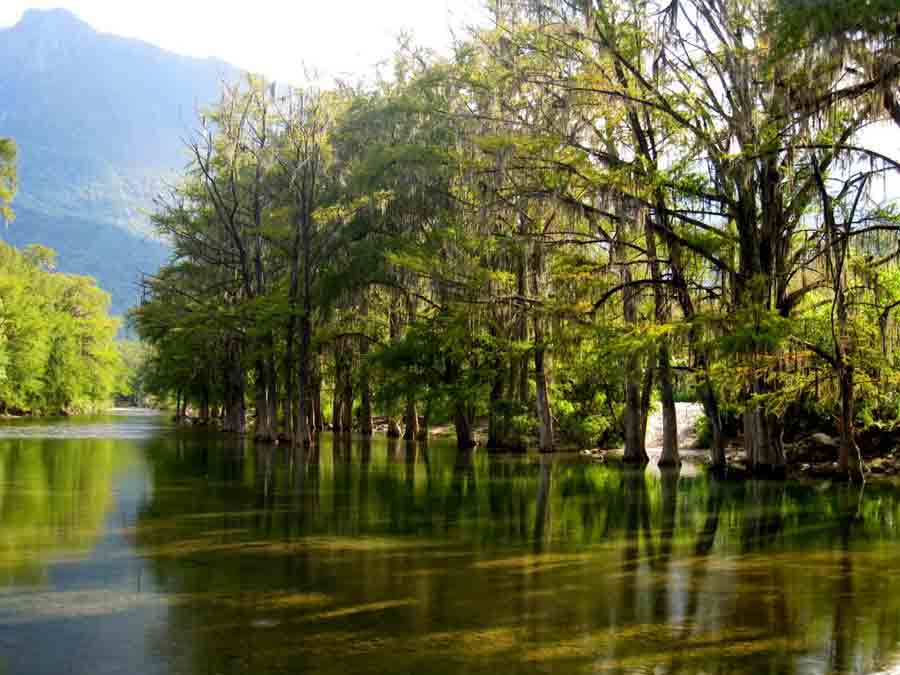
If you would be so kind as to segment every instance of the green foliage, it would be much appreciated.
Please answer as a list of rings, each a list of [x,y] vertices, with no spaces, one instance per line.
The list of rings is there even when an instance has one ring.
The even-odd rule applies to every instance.
[[[34,413],[65,413],[91,410],[109,402],[120,366],[120,359],[113,342],[119,324],[108,315],[110,298],[88,278],[50,272],[46,262],[52,259],[52,250],[34,249],[22,253],[5,244],[0,244],[0,405],[4,410]]]
[[[149,404],[147,385],[149,363],[153,355],[151,348],[142,342],[135,340],[117,340],[115,344],[121,364],[114,387],[113,393],[118,402],[126,402],[131,405],[138,406]]]
[[[410,327],[402,339],[385,345],[372,353],[370,364],[374,367],[378,386],[378,396],[387,409],[399,408],[399,403],[412,396],[415,400],[430,401],[434,407],[446,403],[484,402],[496,370],[496,343],[487,333],[470,331],[467,318],[464,313],[448,312],[431,320],[418,322]]]
[[[579,445],[637,443],[640,414],[670,396],[719,405],[724,437],[736,437],[744,412],[752,412],[772,458],[779,453],[780,419],[803,414],[821,425],[840,417],[875,425],[896,414],[898,273],[897,210],[872,183],[897,171],[897,162],[865,146],[865,128],[882,117],[898,78],[891,54],[895,38],[879,34],[888,8],[876,1],[857,21],[828,0],[815,5],[817,32],[831,25],[854,47],[845,52],[859,68],[851,72],[812,35],[780,52],[789,31],[800,29],[792,10],[776,21],[779,0],[716,4],[682,0],[657,13],[645,3],[564,3],[505,2],[495,29],[481,30],[446,60],[404,46],[396,57],[395,79],[368,87],[279,91],[256,78],[227,89],[220,104],[206,113],[191,169],[155,218],[174,243],[175,258],[147,287],[148,299],[135,313],[140,334],[153,345],[147,386],[159,393],[224,401],[227,380],[249,389],[274,369],[279,388],[295,400],[298,377],[314,397],[330,391],[337,406],[358,412],[373,399],[376,410],[396,419],[408,404],[456,419],[466,435],[481,415],[500,447],[537,434],[545,450],[558,440]],[[878,59],[865,61],[857,33],[867,31],[861,42],[878,46]],[[751,454],[761,447],[747,429]],[[232,408],[249,399],[243,388]]]
[[[555,412],[559,425],[560,433],[578,447],[592,447],[599,446],[604,447],[609,444],[609,432],[613,422],[608,415],[600,414],[586,414],[582,406],[560,397],[555,399]],[[591,408],[602,409],[603,405],[603,394],[598,394],[600,401],[592,401]]]
[[[806,41],[850,34],[876,34],[887,35],[896,34],[897,6],[895,0],[869,0],[859,3],[850,3],[845,0],[777,0],[772,15],[780,37],[786,45],[795,48]]]
[[[740,406],[726,403],[720,406],[719,411],[723,434],[728,438],[737,438],[742,432],[742,410]],[[697,446],[702,448],[711,447],[712,441],[712,429],[709,423],[709,419],[704,415],[697,417],[694,430],[697,435]]]

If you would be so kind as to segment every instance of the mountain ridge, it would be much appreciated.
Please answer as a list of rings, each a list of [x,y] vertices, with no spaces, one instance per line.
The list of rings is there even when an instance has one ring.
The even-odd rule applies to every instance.
[[[153,198],[178,175],[189,159],[182,140],[194,130],[197,111],[220,96],[222,82],[234,80],[241,71],[217,58],[198,59],[173,53],[145,41],[99,32],[67,9],[41,10],[29,9],[17,24],[0,30],[0,99],[7,104],[0,112],[0,135],[14,138],[19,150],[19,191],[13,205],[17,218],[0,236],[17,247],[36,242],[58,250],[60,270],[93,276],[113,297],[113,312],[121,314],[137,301],[136,278],[139,272],[154,272],[168,256],[168,247],[156,238],[148,221]]]

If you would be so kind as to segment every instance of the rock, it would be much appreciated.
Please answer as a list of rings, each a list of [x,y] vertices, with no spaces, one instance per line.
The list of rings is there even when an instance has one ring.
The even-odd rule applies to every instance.
[[[838,438],[834,438],[822,432],[811,434],[807,440],[807,444],[814,444],[823,447],[833,448],[835,449],[839,448],[840,442]]]
[[[839,440],[825,433],[818,432],[794,444],[790,449],[789,456],[791,461],[807,463],[817,465],[834,461],[837,457],[839,449]]]

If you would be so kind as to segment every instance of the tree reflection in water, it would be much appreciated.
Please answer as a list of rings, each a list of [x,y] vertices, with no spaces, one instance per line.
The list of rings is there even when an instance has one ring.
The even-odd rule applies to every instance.
[[[139,448],[139,470],[149,488],[137,513],[137,526],[125,532],[152,579],[142,582],[166,608],[163,632],[144,657],[168,670],[192,673],[413,671],[434,672],[717,672],[842,673],[871,671],[891,661],[900,639],[898,499],[892,486],[812,486],[774,482],[721,482],[678,470],[656,473],[591,464],[573,456],[504,456],[417,443],[326,434],[310,448],[261,447],[192,435]],[[46,583],[66,553],[87,553],[103,539],[115,501],[130,488],[117,482],[119,454],[101,441],[80,440],[65,450],[30,439],[0,446],[0,527],[3,533],[3,581],[10,588]],[[41,625],[39,609],[7,599],[2,616]],[[148,609],[132,598],[129,612],[138,626]],[[38,650],[42,632],[28,633]],[[110,581],[112,593],[126,592]]]

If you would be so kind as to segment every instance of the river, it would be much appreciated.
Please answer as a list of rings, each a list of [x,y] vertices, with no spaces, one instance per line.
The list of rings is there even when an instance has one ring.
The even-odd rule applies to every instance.
[[[900,658],[900,489],[889,484],[854,487],[823,483],[715,482],[698,473],[625,472],[572,455],[549,458],[461,454],[439,441],[424,445],[324,436],[318,449],[294,452],[193,432],[176,432],[160,415],[125,413],[81,420],[4,422],[0,427],[0,673],[28,674],[433,673],[889,673]]]

